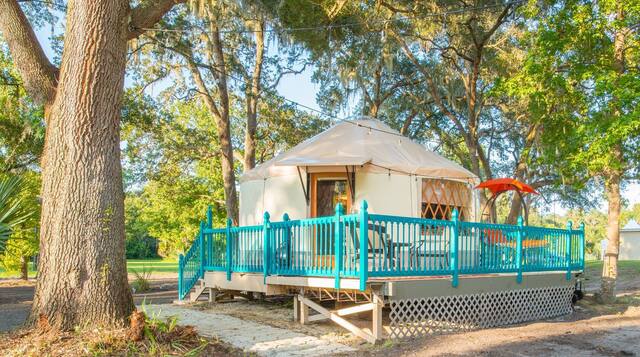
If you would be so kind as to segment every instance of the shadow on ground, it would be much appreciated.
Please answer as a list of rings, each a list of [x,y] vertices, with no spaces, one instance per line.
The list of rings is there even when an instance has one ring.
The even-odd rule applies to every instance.
[[[33,280],[26,282],[14,280],[8,280],[0,283],[0,333],[10,331],[19,328],[23,325],[29,314],[34,296],[35,284]],[[160,280],[151,280],[151,290],[143,293],[134,294],[134,302],[138,305],[143,303],[148,304],[166,304],[170,303],[177,298],[177,284],[174,279],[168,280]]]

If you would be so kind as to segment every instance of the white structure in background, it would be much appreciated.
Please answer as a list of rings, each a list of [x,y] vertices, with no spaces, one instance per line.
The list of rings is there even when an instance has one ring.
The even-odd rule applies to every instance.
[[[620,235],[620,243],[619,260],[640,260],[640,225],[635,220],[631,219],[621,230]]]
[[[340,122],[329,129],[305,141],[286,152],[250,170],[240,178],[240,226],[262,223],[264,211],[270,212],[271,221],[280,221],[286,212],[291,219],[298,219],[333,215],[335,206],[339,201],[346,209],[346,213],[356,213],[363,199],[367,200],[370,213],[441,219],[450,219],[453,209],[459,209],[461,220],[476,221],[479,213],[478,194],[472,187],[480,182],[477,176],[456,163],[428,150],[379,121],[367,118]]]

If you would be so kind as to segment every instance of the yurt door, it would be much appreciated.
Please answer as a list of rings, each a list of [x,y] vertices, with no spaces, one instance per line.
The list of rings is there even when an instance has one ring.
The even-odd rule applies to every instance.
[[[350,212],[352,198],[350,192],[349,182],[345,173],[316,173],[311,175],[311,217],[318,217],[331,216],[335,215],[335,208],[339,202],[342,204],[345,212]],[[316,229],[314,243],[314,252],[313,256],[317,257],[316,265],[320,268],[332,268],[334,264],[335,227],[331,226],[320,229]]]

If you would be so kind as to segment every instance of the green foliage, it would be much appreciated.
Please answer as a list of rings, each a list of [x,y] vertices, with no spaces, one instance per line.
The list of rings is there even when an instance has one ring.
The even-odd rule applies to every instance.
[[[3,108],[0,112],[0,173],[18,172],[36,167],[44,145],[44,124],[42,108],[33,105],[20,84],[21,80],[8,55],[0,45],[0,108]]]
[[[640,34],[630,29],[640,21],[640,9],[635,1],[586,2],[573,0],[567,0],[549,8],[544,18],[537,14],[531,21],[534,29],[524,40],[529,47],[526,60],[520,74],[505,82],[505,86],[512,95],[526,98],[531,116],[545,127],[542,142],[545,147],[543,160],[551,164],[566,178],[566,182],[584,186],[592,175],[601,176],[613,170],[626,172],[628,178],[638,174],[637,165],[628,165],[638,161],[640,144],[640,75],[638,68],[640,57]],[[624,48],[622,64],[616,58],[616,35],[625,35],[621,44]],[[621,145],[623,155],[619,155],[612,148]],[[621,10],[623,19],[617,14]]]
[[[5,250],[11,247],[12,251],[16,250],[27,253],[33,244],[27,244],[26,242],[34,240],[29,238],[29,228],[33,229],[37,224],[38,219],[36,218],[38,210],[35,196],[29,188],[33,188],[28,180],[17,176],[0,176],[0,252],[6,254]]]
[[[126,231],[129,257],[133,258],[133,248],[142,246],[150,239],[158,239],[158,256],[174,258],[188,247],[196,236],[200,220],[204,220],[207,207],[211,206],[213,211],[213,226],[225,225],[224,191],[220,167],[219,149],[215,121],[198,97],[185,101],[174,101],[161,105],[147,97],[135,97],[132,89],[126,94],[122,132],[126,196],[125,201]],[[328,122],[301,112],[276,97],[268,97],[259,107],[257,162],[261,162],[313,135],[326,127]],[[241,142],[244,122],[241,111],[234,108],[232,124],[234,141]]]
[[[158,258],[158,240],[145,234],[147,233],[142,231],[143,235],[135,236],[131,238],[127,237],[125,247],[126,255],[127,259],[141,259]]]
[[[0,266],[11,273],[19,272],[27,267],[29,259],[37,253],[38,247],[39,204],[38,199],[40,188],[40,175],[38,171],[38,161],[42,152],[45,131],[42,108],[32,103],[21,85],[21,80],[5,47],[0,45],[0,117],[0,192],[0,243]],[[40,5],[28,5],[27,13],[39,13],[43,21],[50,13]]]

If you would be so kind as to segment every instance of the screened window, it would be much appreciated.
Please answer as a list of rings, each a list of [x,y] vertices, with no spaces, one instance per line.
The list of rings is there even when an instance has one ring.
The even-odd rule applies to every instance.
[[[471,191],[467,184],[459,182],[453,181],[434,179],[423,179],[422,184],[421,217],[431,219],[449,220],[454,209],[458,210],[460,219],[463,220],[470,218],[471,210]]]

